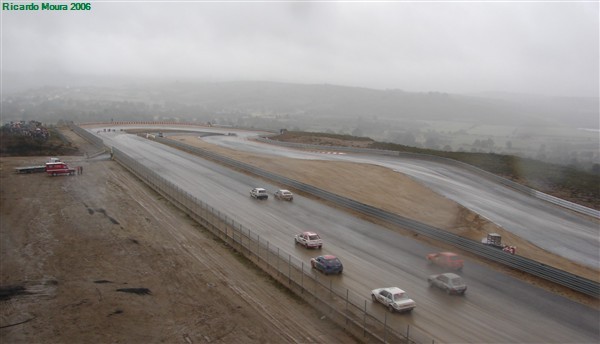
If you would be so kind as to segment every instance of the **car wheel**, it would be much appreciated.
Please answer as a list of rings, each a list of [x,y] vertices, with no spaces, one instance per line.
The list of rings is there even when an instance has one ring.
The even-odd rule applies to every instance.
[[[432,281],[428,281],[428,285],[430,288],[434,286],[433,285]]]
[[[446,288],[446,292],[447,294],[451,294],[451,290],[448,288]]]
[[[321,245],[317,247],[320,249],[323,247]]]
[[[377,301],[377,299],[375,295],[373,294],[371,294],[372,301],[375,302]]]
[[[394,309],[392,305],[388,305],[388,310],[391,312],[389,313],[394,313]]]

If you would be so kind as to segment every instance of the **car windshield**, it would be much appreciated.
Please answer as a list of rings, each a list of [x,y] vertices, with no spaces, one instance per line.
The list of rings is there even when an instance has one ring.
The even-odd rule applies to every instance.
[[[317,240],[321,238],[316,234],[311,234],[313,235],[309,235],[309,240]]]
[[[330,259],[325,259],[324,261],[325,265],[330,266],[337,266],[341,265],[341,263],[338,258],[332,258]]]
[[[459,286],[464,284],[462,278],[458,277],[450,279],[449,280],[449,284],[455,286]]]
[[[403,293],[397,293],[393,295],[393,300],[395,301],[399,301],[408,299],[408,297]]]

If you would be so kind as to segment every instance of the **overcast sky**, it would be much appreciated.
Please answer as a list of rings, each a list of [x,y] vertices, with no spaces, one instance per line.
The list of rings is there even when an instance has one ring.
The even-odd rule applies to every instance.
[[[133,2],[109,2],[94,1],[90,11],[2,11],[2,73],[22,72],[43,74],[62,73],[85,75],[184,78],[219,81],[226,80],[261,80],[306,83],[323,83],[384,89],[401,89],[407,91],[434,91],[456,93],[487,92],[491,91],[573,96],[599,96],[599,4],[595,2],[471,2],[338,2]]]

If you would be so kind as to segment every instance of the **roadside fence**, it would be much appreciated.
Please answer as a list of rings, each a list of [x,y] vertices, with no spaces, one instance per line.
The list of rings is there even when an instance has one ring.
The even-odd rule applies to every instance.
[[[266,238],[262,238],[250,229],[243,226],[221,211],[214,208],[180,188],[117,149],[113,148],[113,158],[174,204],[187,213],[199,223],[252,261],[259,267],[326,316],[358,338],[368,342],[397,343],[435,343],[435,340],[418,328],[407,323],[391,326],[389,318],[390,314],[381,307],[382,316],[369,311],[372,301],[353,291],[335,286],[334,276],[327,277],[315,272],[308,262],[303,261],[269,242]],[[397,318],[393,323],[398,324]]]
[[[69,124],[69,128],[95,146],[101,149],[105,149],[106,148],[102,139],[88,131],[76,125],[72,122],[70,123]]]
[[[303,261],[271,243],[254,232],[238,223],[223,212],[214,208],[175,185],[114,147],[110,147],[114,159],[156,191],[168,199],[175,205],[184,211],[200,224],[253,262],[260,268],[334,322],[364,342],[399,343],[407,344],[428,343],[437,343],[429,335],[413,325],[395,321],[391,326],[390,313],[382,310],[383,316],[368,311],[372,301],[349,289],[341,288],[333,283],[335,277],[321,276],[312,269],[309,263]],[[103,140],[86,130],[71,123],[71,129],[98,147],[105,148]]]

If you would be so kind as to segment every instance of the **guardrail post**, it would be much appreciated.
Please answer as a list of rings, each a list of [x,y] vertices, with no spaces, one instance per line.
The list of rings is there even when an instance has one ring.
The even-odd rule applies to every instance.
[[[304,268],[304,262],[301,262],[301,292],[303,295],[304,288],[303,284]]]
[[[387,337],[387,320],[388,312],[385,312],[384,319],[384,332],[383,343],[386,343]]]
[[[231,244],[234,248],[235,246],[235,239],[236,229],[237,228],[233,227],[232,228]]]
[[[345,308],[346,314],[348,313],[349,291],[349,289],[347,289],[346,298],[346,303]],[[345,320],[346,326],[348,323],[348,316],[346,316],[345,318],[346,322]]]
[[[367,312],[366,305],[367,301],[365,299],[364,304],[363,322],[363,337],[367,336],[366,335],[366,316]]]

